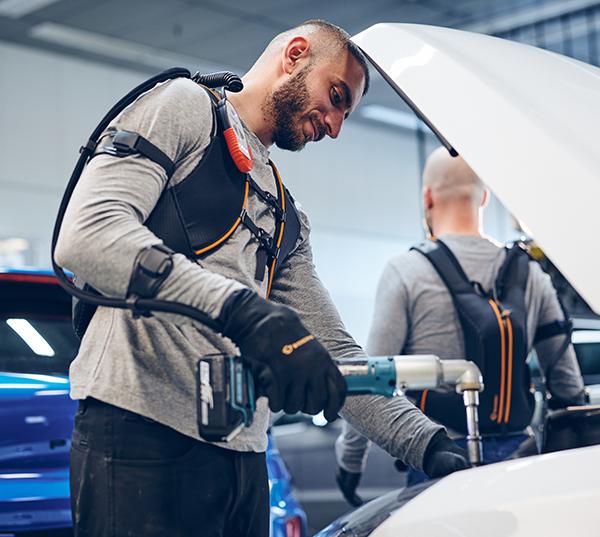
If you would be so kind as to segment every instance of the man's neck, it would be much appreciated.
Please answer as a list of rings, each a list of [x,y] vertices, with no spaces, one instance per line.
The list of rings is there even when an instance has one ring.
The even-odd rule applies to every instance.
[[[439,215],[433,219],[432,226],[435,236],[450,235],[481,236],[482,228],[481,222],[479,217],[470,214],[466,211],[461,211],[455,214]]]
[[[473,236],[481,236],[480,229],[476,228],[461,226],[455,226],[449,225],[447,226],[434,226],[434,232],[435,236],[450,235]]]
[[[243,79],[244,85],[244,89],[239,93],[232,93],[228,92],[227,97],[230,102],[234,107],[237,113],[249,130],[253,132],[264,146],[268,148],[272,145],[272,129],[268,124],[263,112],[264,89],[259,87],[251,82]]]

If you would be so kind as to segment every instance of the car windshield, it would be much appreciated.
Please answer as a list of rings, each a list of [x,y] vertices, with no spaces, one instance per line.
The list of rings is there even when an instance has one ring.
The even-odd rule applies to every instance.
[[[0,371],[15,373],[59,374],[67,375],[70,363],[76,355],[79,342],[71,327],[71,316],[70,299],[56,284],[40,283],[34,281],[2,280],[0,284]]]

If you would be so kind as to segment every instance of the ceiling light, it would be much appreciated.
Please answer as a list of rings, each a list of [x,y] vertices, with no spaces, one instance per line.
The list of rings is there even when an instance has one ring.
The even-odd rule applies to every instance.
[[[600,343],[600,331],[596,330],[575,330],[572,334],[572,343],[577,344],[581,344]]]
[[[56,354],[53,349],[38,331],[25,319],[7,319],[6,322],[10,328],[12,328],[31,349],[36,355],[52,357]]]
[[[28,240],[21,238],[9,238],[0,240],[0,253],[5,253],[20,252],[28,250],[30,246]]]
[[[58,1],[59,0],[0,0],[0,16],[3,16],[13,18],[18,18],[30,13],[31,13]]]

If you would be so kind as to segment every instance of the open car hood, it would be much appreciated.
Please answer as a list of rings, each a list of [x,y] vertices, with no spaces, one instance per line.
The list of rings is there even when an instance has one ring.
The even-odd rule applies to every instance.
[[[462,156],[502,202],[525,227],[551,260],[596,313],[600,313],[599,240],[595,235],[600,229],[600,69],[564,56],[533,47],[485,35],[432,26],[384,23],[375,25],[353,37],[375,67],[391,85],[434,131],[445,145]]]

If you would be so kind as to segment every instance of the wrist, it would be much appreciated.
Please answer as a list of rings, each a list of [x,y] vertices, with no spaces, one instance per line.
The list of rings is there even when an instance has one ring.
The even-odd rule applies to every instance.
[[[452,450],[454,443],[449,438],[445,429],[440,429],[432,436],[426,448],[423,458],[423,469],[427,474],[427,467],[435,454],[441,451]]]
[[[243,319],[238,320],[238,314],[243,311],[247,315],[257,308],[248,308],[249,305],[258,305],[262,302],[267,303],[258,294],[247,288],[243,288],[234,291],[227,297],[216,320],[221,328],[221,333],[225,336],[235,341],[243,337],[244,328],[249,328],[251,324],[251,319]]]

